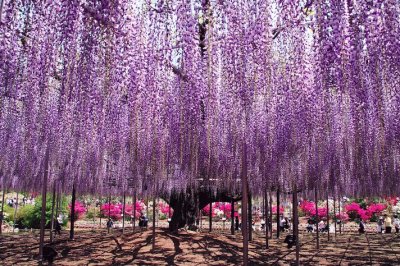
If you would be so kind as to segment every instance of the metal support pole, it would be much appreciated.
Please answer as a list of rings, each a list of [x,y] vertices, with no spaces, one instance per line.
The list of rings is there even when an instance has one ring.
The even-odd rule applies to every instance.
[[[316,187],[314,191],[315,193],[315,200],[316,216],[316,232],[317,236],[316,239],[317,243],[316,244],[317,250],[319,250],[319,227],[318,210],[318,198],[317,189]]]
[[[242,185],[242,204],[241,209],[242,207],[242,226],[241,226],[243,238],[243,265],[246,266],[248,265],[248,232],[248,225],[247,227],[248,221],[247,222],[248,216],[248,212],[247,214],[248,206],[248,194],[247,173],[247,146],[244,140],[243,144],[242,165],[241,181]]]
[[[152,217],[153,222],[152,235],[153,233],[152,240],[152,250],[154,253],[155,249],[155,242],[156,234],[155,230],[156,224],[156,198],[154,195],[153,200],[153,217]]]
[[[76,195],[76,191],[75,184],[73,184],[72,193],[71,211],[70,224],[70,239],[73,240],[74,238],[74,232],[75,214],[75,207]]]
[[[293,209],[293,233],[295,237],[296,241],[296,265],[300,265],[299,262],[299,253],[300,249],[299,240],[298,219],[298,209],[297,190],[297,186],[295,183],[293,190],[293,205],[292,203]]]
[[[231,235],[234,235],[235,234],[234,221],[234,210],[235,212],[234,206],[234,202],[232,198],[231,203]]]
[[[107,228],[107,232],[110,233],[110,226],[108,224],[111,218],[111,193],[109,194],[108,205],[108,215]]]
[[[266,233],[265,231],[266,245],[266,249],[270,248],[269,247],[269,235],[268,237],[269,231],[269,216],[268,204],[269,206],[268,199],[268,194],[267,189],[265,189],[265,193],[264,197],[265,203],[265,211],[264,213],[265,217],[264,222],[265,220],[265,227]]]
[[[137,201],[136,196],[136,191],[134,192],[133,207],[133,231],[135,230],[136,224],[136,199]]]
[[[19,193],[17,192],[15,207],[14,213],[13,228],[13,234],[15,230],[16,219],[18,207]]]
[[[209,232],[212,232],[212,202],[210,202],[209,207]]]
[[[50,243],[54,242],[53,241],[53,237],[54,221],[54,212],[56,201],[56,186],[54,181],[53,187],[52,204],[51,214],[50,229]]]
[[[4,186],[3,188],[2,203],[1,207],[0,218],[0,234],[2,234],[2,225],[4,217],[4,206],[5,198],[6,190]]]
[[[125,209],[126,199],[126,195],[124,191],[123,196],[123,202],[122,217],[122,233],[124,233],[125,225]]]
[[[337,221],[336,214],[336,196],[335,194],[333,200],[334,216],[334,226],[335,232],[334,231],[335,239],[336,241],[337,233],[337,223],[336,219]]]
[[[277,238],[281,237],[280,236],[280,190],[278,187],[277,192]]]
[[[330,241],[330,232],[329,228],[330,230],[329,225],[330,227],[329,221],[330,223],[329,216],[329,200],[328,191],[327,193],[327,198],[326,196],[327,203],[326,201],[327,215],[327,223],[328,233],[327,231],[328,237],[328,241]]]
[[[249,191],[249,195],[248,210],[249,208],[248,212],[249,222],[248,220],[249,236],[249,241],[252,241],[252,197],[250,192]]]
[[[47,147],[46,150],[45,160],[44,165],[45,169],[44,171],[44,175],[42,187],[42,208],[41,212],[40,231],[39,252],[39,263],[41,266],[43,259],[43,251],[44,243],[45,231],[46,211],[46,204],[47,184],[48,177],[49,159],[49,147]]]

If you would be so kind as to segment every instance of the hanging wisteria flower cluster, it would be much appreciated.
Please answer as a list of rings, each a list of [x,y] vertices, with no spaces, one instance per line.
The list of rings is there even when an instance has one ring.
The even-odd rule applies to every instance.
[[[237,188],[245,164],[250,189],[254,194],[273,187],[290,188],[294,183],[304,190],[316,187],[327,187],[339,193],[360,194],[391,194],[400,192],[400,3],[396,0],[379,1],[355,0],[294,1],[284,0],[145,0],[141,1],[73,0],[3,0],[0,11],[0,187],[24,190],[38,190],[42,183],[45,168],[59,189],[69,190],[74,183],[81,193],[118,193],[132,189],[151,193],[207,183],[215,187]]]

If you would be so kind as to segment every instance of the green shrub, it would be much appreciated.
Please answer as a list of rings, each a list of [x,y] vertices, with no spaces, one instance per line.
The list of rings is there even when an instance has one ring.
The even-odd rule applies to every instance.
[[[16,222],[19,227],[26,228],[31,228],[35,221],[34,214],[34,205],[25,205],[20,208],[17,213],[17,222]]]
[[[15,210],[14,208],[9,206],[8,204],[4,204],[4,217],[5,221],[9,223],[13,223],[14,219],[14,214]]]
[[[86,218],[89,219],[93,219],[93,220],[98,217],[99,217],[100,212],[97,208],[96,210],[96,207],[91,207],[87,209]]]
[[[42,204],[42,200],[40,196],[35,199],[35,205],[20,205],[17,212],[16,219],[16,223],[17,227],[24,228],[30,228],[39,229],[40,227],[41,214]],[[68,210],[67,208],[68,204],[66,198],[67,197],[63,197],[59,209],[59,213],[63,213],[65,218],[62,222],[63,225],[66,225],[67,221]],[[7,205],[4,206],[5,218],[8,223],[13,224],[14,220],[14,213],[15,209]],[[48,195],[46,199],[46,224],[50,223],[51,217],[52,195]],[[54,212],[55,215],[55,209]]]

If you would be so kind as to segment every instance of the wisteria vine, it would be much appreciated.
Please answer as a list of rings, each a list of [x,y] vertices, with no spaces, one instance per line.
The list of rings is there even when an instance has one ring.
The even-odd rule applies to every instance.
[[[130,189],[151,193],[207,183],[214,188],[238,189],[243,163],[246,163],[250,190],[256,194],[267,188],[280,187],[290,189],[294,183],[302,189],[327,188],[336,193],[389,195],[400,192],[400,2],[396,0],[379,1],[351,0],[298,1],[280,0],[191,0],[117,1],[97,0],[3,0],[0,18],[0,187],[22,190],[38,190],[42,184],[46,151],[49,155],[50,181],[63,190],[70,190],[73,183],[81,193],[121,193]],[[245,161],[243,147],[247,147]]]

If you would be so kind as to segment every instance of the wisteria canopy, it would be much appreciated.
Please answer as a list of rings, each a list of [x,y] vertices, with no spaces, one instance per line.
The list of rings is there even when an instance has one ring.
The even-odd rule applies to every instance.
[[[305,191],[320,186],[339,193],[366,195],[400,193],[400,2],[396,0],[298,0],[143,0],[139,1],[115,0],[2,0],[0,11],[0,187],[25,191],[40,191],[45,170],[49,171],[48,186],[55,182],[60,190],[69,191],[74,183],[79,193],[101,194],[108,192],[113,181],[112,194],[135,189],[149,193],[196,186],[209,182],[215,188],[237,189],[241,186],[240,176],[245,171],[250,191],[255,194],[272,187],[291,188],[294,184]]]

